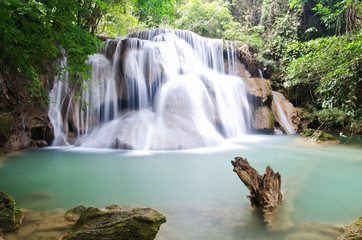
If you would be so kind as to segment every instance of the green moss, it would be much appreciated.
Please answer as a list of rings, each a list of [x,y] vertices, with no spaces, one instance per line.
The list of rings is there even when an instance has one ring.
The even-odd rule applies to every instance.
[[[166,218],[164,214],[159,213],[151,208],[138,208],[127,211],[106,211],[90,207],[83,212],[78,220],[72,227],[64,238],[64,240],[107,239],[116,239],[120,240],[124,239],[141,240],[150,240],[154,239],[162,223],[166,222]]]
[[[273,113],[273,111],[272,113],[269,109],[269,116],[268,114],[269,120],[269,124],[270,128],[273,128],[274,126],[275,121],[275,117]]]
[[[308,130],[303,131],[300,135],[300,136],[311,139],[317,142],[331,142],[329,141],[335,142],[339,141],[338,139],[330,134],[328,134],[320,130],[306,129]]]
[[[11,197],[7,194],[1,191],[0,192],[0,232],[3,231],[10,231],[16,229],[20,224],[24,216],[23,212],[21,211],[19,207]]]
[[[312,136],[315,131],[316,130],[311,129],[307,129],[303,131],[300,135],[300,136],[308,138],[312,137]]]
[[[12,116],[5,114],[1,115],[0,116],[0,148],[4,146],[8,141],[10,131],[14,123],[14,120]]]
[[[362,235],[362,217],[361,217],[355,221],[348,226],[345,230],[344,234],[337,239],[339,240],[356,240],[361,239]]]

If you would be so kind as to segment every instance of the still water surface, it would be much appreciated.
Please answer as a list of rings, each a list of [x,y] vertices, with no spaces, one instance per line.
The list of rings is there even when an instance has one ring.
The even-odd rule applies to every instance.
[[[46,148],[41,150],[27,151],[12,156],[0,163],[0,189],[12,195],[22,208],[38,211],[44,211],[56,208],[69,209],[81,204],[86,206],[105,207],[112,204],[118,204],[126,208],[149,206],[167,215],[167,223],[163,224],[157,239],[331,239],[335,236],[328,231],[330,226],[324,224],[348,224],[362,215],[362,148],[360,143],[339,145],[315,145],[303,142],[297,136],[249,136],[242,139],[234,139],[227,145],[220,147],[178,151],[149,152],[71,148]],[[237,156],[246,157],[251,165],[263,174],[267,165],[281,173],[284,200],[272,225],[267,228],[261,216],[251,210],[249,201],[246,197],[249,193],[234,171],[230,161]]]

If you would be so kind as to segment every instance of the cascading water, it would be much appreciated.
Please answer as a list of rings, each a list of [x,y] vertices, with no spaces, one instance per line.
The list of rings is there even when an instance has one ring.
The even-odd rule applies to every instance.
[[[281,93],[274,91],[272,91],[273,97],[273,103],[275,103],[275,107],[272,108],[275,116],[280,125],[280,126],[286,134],[293,134],[296,132],[291,122],[289,116],[288,118],[288,113],[284,105],[282,100],[284,97]]]
[[[84,82],[80,89],[67,82],[56,79],[51,94],[53,101],[50,107],[49,116],[55,129],[55,145],[73,144],[77,146],[105,148],[124,148],[154,150],[165,149],[181,149],[217,145],[221,144],[225,138],[234,138],[248,133],[251,119],[251,115],[242,78],[232,75],[236,72],[234,68],[235,55],[231,44],[227,44],[228,73],[225,72],[223,42],[219,40],[204,38],[188,31],[165,29],[157,29],[133,33],[123,38],[106,41],[103,53],[90,56],[89,63],[92,67],[92,80]],[[75,91],[80,92],[81,102],[73,97]]]

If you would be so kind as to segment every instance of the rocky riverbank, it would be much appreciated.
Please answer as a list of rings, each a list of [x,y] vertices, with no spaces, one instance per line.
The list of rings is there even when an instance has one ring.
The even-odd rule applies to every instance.
[[[122,209],[120,205],[112,205],[103,209],[91,207],[87,208],[83,206],[79,206],[66,212],[61,209],[57,209],[45,212],[37,212],[25,210],[21,210],[12,198],[8,195],[0,191],[0,239],[12,240],[25,239],[61,239],[65,240],[76,239],[130,239],[151,240],[155,238],[160,228],[161,224],[166,222],[166,215],[149,208],[135,208],[127,211]]]

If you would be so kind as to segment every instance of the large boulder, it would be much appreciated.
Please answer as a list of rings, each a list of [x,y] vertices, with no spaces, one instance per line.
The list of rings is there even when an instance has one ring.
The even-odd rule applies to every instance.
[[[0,192],[0,236],[2,232],[6,232],[14,230],[19,227],[24,217],[24,213],[21,211],[19,207],[11,197],[7,194],[1,191]]]
[[[151,240],[155,238],[161,224],[166,222],[166,216],[150,208],[137,208],[127,211],[122,210],[118,207],[111,206],[103,210],[98,208],[90,207],[86,209],[81,209],[81,214],[79,218],[63,237],[62,240],[79,240],[84,239],[88,240],[95,239],[111,239],[124,240],[128,239],[137,240]]]
[[[345,230],[344,234],[337,238],[337,240],[361,240],[362,238],[362,217],[361,217],[355,221],[348,226]]]
[[[271,111],[267,106],[260,106],[255,109],[253,113],[253,121],[252,123],[255,130],[267,133],[273,133],[275,125],[274,122],[275,120],[274,115]]]

